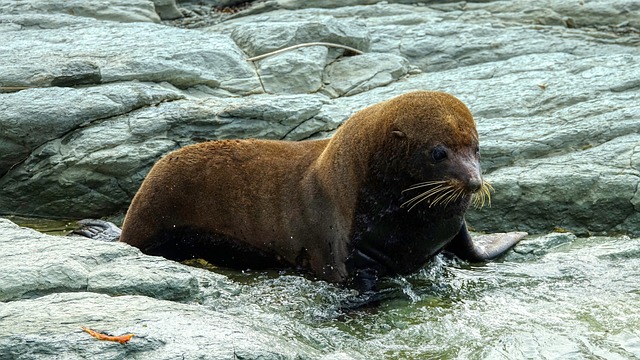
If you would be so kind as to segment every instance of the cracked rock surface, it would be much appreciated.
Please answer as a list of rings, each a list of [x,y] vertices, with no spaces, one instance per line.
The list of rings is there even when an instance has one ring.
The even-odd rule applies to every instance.
[[[518,1],[418,4],[408,1],[353,1],[349,2],[274,0],[244,4],[233,10],[234,3],[154,1],[67,3],[1,0],[0,27],[0,141],[0,214],[71,218],[98,217],[123,213],[147,171],[160,156],[181,146],[205,140],[252,137],[295,140],[328,136],[356,110],[406,92],[419,89],[448,91],[463,100],[474,114],[480,134],[484,172],[496,189],[492,207],[470,211],[468,219],[473,228],[484,231],[523,230],[540,233],[558,227],[582,233],[617,232],[640,233],[638,145],[640,141],[640,1],[549,1],[541,3]],[[303,47],[255,61],[246,59],[284,47],[313,42],[331,42],[356,48],[365,53],[355,56],[344,49],[328,46]],[[165,15],[180,7],[182,18]]]

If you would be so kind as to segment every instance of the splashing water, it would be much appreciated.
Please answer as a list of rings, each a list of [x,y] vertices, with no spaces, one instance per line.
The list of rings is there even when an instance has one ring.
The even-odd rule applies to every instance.
[[[568,234],[554,234],[526,240],[500,261],[477,266],[439,256],[419,272],[407,277],[388,279],[382,283],[383,290],[395,294],[374,308],[341,315],[340,304],[353,295],[351,291],[318,281],[312,281],[299,276],[262,273],[251,278],[244,290],[233,302],[237,304],[250,303],[271,314],[268,326],[305,342],[328,353],[339,350],[357,358],[386,359],[483,359],[563,358],[574,359],[592,358],[623,359],[640,356],[640,277],[640,239],[600,237],[578,238]]]

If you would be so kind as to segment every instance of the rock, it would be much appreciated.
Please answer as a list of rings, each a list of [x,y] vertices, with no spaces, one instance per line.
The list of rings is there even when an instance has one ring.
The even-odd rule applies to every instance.
[[[28,1],[8,0],[0,0],[0,13],[17,15],[29,13],[36,14],[48,13],[49,14],[70,14],[75,16],[86,17],[102,20],[122,22],[160,22],[160,19],[175,19],[181,17],[182,15],[176,4],[175,0],[109,0],[111,1],[99,0],[86,1],[78,0],[61,1],[43,0]]]
[[[233,93],[246,94],[258,92],[260,85],[255,72],[246,61],[244,55],[227,35],[196,32],[147,23],[115,23],[60,15],[43,17],[56,28],[43,28],[33,23],[40,20],[29,15],[3,16],[0,20],[8,30],[0,32],[0,62],[11,65],[3,66],[0,70],[1,87],[33,87],[87,85],[135,80],[140,81],[167,82],[179,87],[203,85]]]
[[[0,331],[0,352],[9,358],[47,359],[54,355],[62,354],[67,358],[86,358],[121,359],[134,357],[138,359],[172,359],[181,358],[188,354],[188,358],[229,359],[233,358],[274,359],[315,358],[319,357],[318,351],[305,344],[285,337],[246,321],[195,305],[189,305],[137,296],[124,296],[116,297],[83,292],[53,294],[35,299],[9,303],[0,310],[3,321]],[[132,333],[136,335],[125,345],[96,340],[80,329],[84,326],[100,331],[116,334]],[[100,307],[100,316],[96,316],[96,307]],[[32,310],[46,308],[46,313]]]
[[[247,3],[255,2],[255,0],[249,0],[251,1],[243,0],[180,0],[181,4],[182,3],[194,2],[205,3],[210,6],[219,8],[230,7],[241,5]]]
[[[281,96],[259,95],[242,99],[237,98],[193,100],[185,100],[175,92],[156,85],[132,84],[106,85],[72,91],[76,96],[68,96],[69,102],[55,114],[35,114],[37,118],[57,122],[63,137],[42,133],[43,138],[33,137],[31,145],[22,145],[17,149],[34,148],[28,157],[19,159],[11,171],[0,179],[3,196],[0,197],[0,209],[11,209],[12,213],[33,216],[37,214],[55,218],[60,217],[60,206],[65,209],[63,217],[97,217],[104,214],[104,208],[111,208],[110,212],[117,212],[127,207],[145,175],[159,157],[179,147],[199,141],[214,139],[253,137],[276,139],[286,138],[295,140],[305,135],[305,128],[299,126],[319,112],[325,98],[319,95],[293,95]],[[60,92],[52,88],[27,90],[7,97],[26,104],[28,96],[42,104],[42,110],[54,107]],[[27,143],[28,133],[20,133],[17,125],[22,115],[16,114],[8,119],[7,126],[14,124],[12,131],[15,135],[9,145]],[[145,102],[157,106],[138,107]],[[37,193],[39,201],[31,201],[31,197]],[[23,116],[33,117],[32,109]],[[30,130],[39,130],[36,123]],[[92,106],[92,112],[85,109]]]
[[[501,20],[546,25],[559,25],[573,28],[602,26],[615,27],[631,27],[636,28],[640,27],[640,3],[636,1],[612,0],[614,1],[600,0],[578,2],[566,1],[553,1],[548,0],[537,2],[481,2],[465,4],[465,10],[470,13],[485,13],[482,17],[474,16],[467,19],[484,21],[491,14],[497,14]]]
[[[195,271],[191,273],[189,268],[176,263],[142,255],[139,250],[121,243],[110,243],[95,241],[80,237],[54,237],[19,227],[5,219],[0,219],[0,252],[6,260],[0,266],[4,275],[0,281],[0,301],[4,302],[39,297],[58,292],[94,292],[113,296],[126,295],[139,295],[174,301],[197,301],[201,296],[198,276],[205,276],[202,281],[216,283],[223,281],[213,273]],[[224,285],[220,283],[218,291],[223,291]],[[234,291],[229,286],[226,291]]]
[[[277,7],[291,10],[309,8],[333,8],[350,6],[361,5],[369,5],[384,2],[381,0],[311,0],[306,1],[302,0],[277,0],[275,2]],[[413,4],[416,2],[412,0],[393,0],[391,1],[384,1],[386,3],[406,3]]]
[[[529,261],[533,261],[549,253],[556,251],[560,248],[568,246],[578,238],[573,233],[564,233],[554,232],[546,235],[530,237],[516,245],[513,250],[506,254],[504,258],[505,261],[513,261],[518,262]]]
[[[327,66],[324,78],[324,91],[332,95],[332,97],[348,96],[360,93],[378,87],[387,85],[397,80],[408,72],[409,68],[409,62],[404,58],[396,55],[372,53],[360,56],[348,57],[340,59]]]
[[[37,148],[46,143],[99,120],[125,114],[137,109],[183,98],[184,96],[172,90],[153,84],[131,83],[115,83],[96,87],[82,88],[53,88],[30,89],[16,93],[3,95],[0,111],[3,115],[0,123],[3,131],[0,135],[0,153],[5,154],[0,160],[0,174],[4,174],[14,166],[24,161]]]
[[[533,2],[527,1],[496,1],[484,0],[469,2],[462,2],[454,0],[444,1],[435,1],[395,0],[386,1],[380,0],[270,0],[272,8],[281,8],[291,10],[319,8],[326,8],[330,14],[354,12],[349,7],[359,5],[372,5],[365,7],[361,7],[358,12],[361,17],[370,17],[372,10],[386,17],[385,22],[389,23],[389,16],[397,15],[400,8],[406,15],[411,13],[416,17],[425,12],[436,12],[440,15],[450,19],[454,17],[463,24],[482,22],[487,23],[494,22],[497,18],[501,22],[513,24],[523,24],[558,25],[568,27],[591,27],[600,26],[630,28],[640,28],[640,3],[636,0],[600,0],[578,1],[555,1],[549,0]],[[409,6],[390,6],[389,4],[405,4]],[[318,13],[327,13],[326,10]]]
[[[503,228],[509,228],[499,224],[518,224],[518,228],[527,231],[539,231],[538,229],[550,229],[555,226],[570,229],[583,234],[625,231],[635,232],[638,228],[640,217],[639,208],[633,202],[637,197],[640,180],[640,168],[637,163],[631,164],[629,159],[638,158],[640,151],[640,134],[634,133],[618,137],[598,146],[569,154],[525,161],[522,165],[499,169],[487,176],[496,190],[495,200],[490,208],[471,213],[469,220],[481,230]],[[593,217],[594,212],[600,215]]]
[[[324,71],[327,60],[328,51],[326,47],[320,46],[302,48],[267,58],[258,62],[258,72],[265,92],[273,94],[290,94],[313,93],[318,91],[322,85],[322,75]]]
[[[70,14],[75,16],[121,22],[159,22],[160,18],[154,7],[154,2],[149,0],[94,0],[90,1],[76,0],[61,1],[49,0],[30,0],[26,1],[12,0],[0,0],[0,14],[6,15],[10,14],[21,15],[28,13],[39,14],[54,14],[65,15]],[[175,0],[156,0],[155,2],[161,4],[160,7],[164,13],[176,15],[174,11],[172,14],[170,10],[172,2],[175,9]]]
[[[175,0],[153,0],[154,5],[156,13],[160,16],[161,19],[166,20],[170,20],[179,18],[183,16],[181,12],[178,8]]]
[[[457,23],[447,21],[443,21],[441,25],[436,27],[425,27],[419,24],[395,28],[393,38],[399,38],[398,42],[385,41],[380,47],[372,45],[372,50],[396,53],[407,58],[411,63],[425,71],[437,71],[482,63],[503,61],[529,54],[550,53],[567,53],[587,57],[597,53],[600,42],[585,34],[578,35],[574,38],[562,38],[560,28],[546,28],[542,29],[515,26],[506,31],[504,25],[481,23],[483,24],[467,23],[461,29]],[[614,52],[633,54],[633,48],[623,40]]]
[[[365,25],[359,20],[349,20],[339,19],[329,16],[297,16],[293,19],[282,12],[272,14],[234,20],[226,24],[210,27],[209,31],[217,32],[232,28],[231,37],[250,57],[264,54],[287,47],[305,43],[320,42],[334,43],[351,47],[363,51],[369,51],[370,35]]]

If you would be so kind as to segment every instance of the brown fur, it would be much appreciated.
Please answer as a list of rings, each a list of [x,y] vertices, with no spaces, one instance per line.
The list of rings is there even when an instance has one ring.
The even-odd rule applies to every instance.
[[[224,258],[226,254],[218,253],[217,243],[243,252],[232,253],[239,258],[246,254],[260,253],[264,259],[274,258],[273,264],[300,266],[329,281],[344,282],[354,275],[348,264],[355,244],[377,214],[369,212],[365,196],[376,199],[379,181],[397,181],[400,191],[415,182],[445,178],[465,184],[471,176],[480,176],[477,158],[478,135],[471,114],[464,104],[451,95],[438,92],[413,92],[372,106],[358,112],[343,124],[332,139],[296,142],[253,140],[231,140],[207,142],[184,147],[165,156],[153,167],[133,200],[124,222],[121,240],[147,252],[177,259],[207,255],[213,258]],[[422,265],[427,257],[440,250],[458,232],[472,191],[462,200],[450,226],[434,230],[434,245],[414,263]],[[428,150],[439,144],[446,145],[452,152],[453,166],[439,167],[424,160]],[[434,217],[439,215],[423,210],[406,211],[390,205],[387,212]],[[184,242],[179,237],[167,239],[162,235],[178,229],[189,234]],[[393,196],[401,197],[399,191],[393,190]],[[233,267],[234,260],[224,263]]]

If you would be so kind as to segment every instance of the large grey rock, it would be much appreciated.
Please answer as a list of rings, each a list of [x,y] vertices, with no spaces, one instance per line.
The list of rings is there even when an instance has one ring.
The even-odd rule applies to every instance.
[[[351,47],[363,51],[369,50],[370,42],[370,32],[363,22],[357,19],[340,19],[329,16],[314,16],[304,15],[292,17],[285,12],[277,12],[273,14],[242,18],[208,28],[209,31],[219,32],[226,29],[232,29],[231,36],[244,51],[251,56],[261,55],[290,46],[306,43],[317,42],[323,42],[334,43]]]
[[[498,328],[502,336],[513,336],[515,315],[518,327],[516,349],[509,353],[518,358],[523,348],[530,353],[553,355],[546,349],[556,336],[579,333],[566,347],[577,353],[621,354],[631,358],[638,354],[632,334],[622,339],[617,335],[620,328],[630,332],[634,329],[634,319],[627,316],[635,307],[633,293],[637,290],[639,238],[581,238],[565,233],[525,239],[504,260],[483,266],[469,266],[440,256],[417,274],[386,280],[394,293],[374,311],[357,311],[338,320],[336,308],[351,292],[299,276],[217,270],[227,276],[144,255],[126,245],[43,235],[33,230],[19,228],[3,218],[0,222],[0,253],[2,257],[0,294],[10,294],[12,299],[0,303],[0,358],[5,359],[227,359],[234,358],[265,359],[382,359],[401,354],[421,358],[442,353],[442,347],[454,340],[461,352],[471,345],[480,358],[488,352],[504,357],[504,341],[492,337]],[[132,333],[136,335],[126,344],[98,341],[79,329],[84,326],[115,335]],[[566,320],[593,310],[595,305],[600,305],[596,320],[604,326],[594,330],[592,317],[567,324]],[[590,344],[598,344],[605,337],[610,347],[580,350],[585,343],[585,333]],[[549,311],[541,306],[556,306],[552,322],[542,316]],[[531,337],[543,340],[544,346],[529,348]],[[520,304],[515,310],[504,306],[509,301]],[[611,323],[612,316],[629,321]],[[526,326],[536,319],[533,332]],[[438,335],[427,343],[423,340],[433,334]],[[99,284],[103,287],[90,287],[85,284]]]
[[[288,94],[311,93],[317,92],[322,86],[322,76],[327,62],[328,54],[327,48],[322,46],[308,47],[302,48],[267,58],[259,62],[257,66],[258,72],[265,92],[275,94]]]
[[[182,15],[176,4],[175,0],[93,0],[89,1],[81,0],[58,1],[50,0],[36,0],[32,1],[18,0],[2,0],[0,3],[0,13],[5,14],[23,14],[30,13],[37,14],[41,13],[58,14],[71,14],[75,16],[87,17],[104,20],[123,22],[158,22],[162,19],[175,19],[181,17]]]
[[[162,20],[170,20],[182,17],[183,15],[177,5],[175,0],[153,0],[155,10]]]
[[[3,16],[0,22],[4,31],[0,31],[0,62],[6,65],[0,68],[0,85],[5,87],[62,86],[87,85],[131,80],[161,82],[167,82],[179,87],[204,85],[234,93],[248,94],[260,91],[260,85],[254,70],[246,61],[244,55],[226,34],[193,32],[149,23],[116,23],[71,17],[62,15],[34,17],[30,15]],[[54,28],[41,29],[40,20],[49,21]]]
[[[338,44],[364,51],[369,50],[370,34],[360,21],[340,19],[329,16],[305,16],[287,17],[283,11],[272,14],[238,19],[207,28],[209,31],[222,32],[231,31],[231,36],[245,52],[251,56],[266,54],[281,49],[301,44],[321,42]],[[256,66],[265,92],[278,94],[295,93],[315,93],[323,86],[323,75],[326,66],[345,50],[333,47],[315,46],[296,49],[256,61]]]
[[[409,61],[402,57],[396,55],[380,53],[371,53],[358,56],[348,57],[339,59],[327,66],[323,79],[325,85],[323,90],[334,97],[354,95],[374,88],[387,85],[397,80],[409,71]]]
[[[71,14],[75,16],[95,18],[96,19],[123,22],[159,22],[160,18],[156,12],[153,1],[147,0],[93,0],[89,1],[83,0],[69,0],[65,1],[45,0],[24,1],[16,0],[0,0],[0,14],[24,14],[28,13],[43,14],[43,13],[64,15]],[[169,5],[170,1],[164,0],[165,6]]]
[[[640,2],[636,0],[595,0],[574,2],[570,1],[543,0],[534,2],[520,1],[502,1],[470,2],[465,4],[463,8],[453,5],[448,8],[455,11],[462,10],[471,16],[464,16],[464,21],[485,21],[494,14],[503,21],[512,22],[519,22],[546,25],[558,25],[576,28],[601,26],[618,27],[622,30],[631,30],[640,27]],[[445,6],[438,9],[448,10]]]
[[[163,261],[159,258],[142,256],[139,250],[122,243],[106,243],[79,237],[54,237],[19,227],[5,219],[0,219],[0,252],[5,260],[0,266],[3,276],[0,280],[0,301],[4,302],[37,297],[58,292],[92,292],[106,294],[113,296],[124,295],[142,295],[162,299],[178,301],[197,301],[201,296],[198,276],[207,276],[202,280],[212,283],[219,283],[219,291],[223,291],[224,285],[221,277],[216,277],[214,273],[198,272],[171,261]]]
[[[126,359],[130,358],[155,360],[170,359],[231,359],[236,358],[259,359],[315,359],[321,356],[320,352],[305,344],[273,332],[268,328],[254,324],[249,318],[244,320],[196,305],[189,305],[137,296],[122,296],[116,297],[82,292],[78,293],[58,293],[31,300],[3,304],[0,313],[3,319],[0,329],[0,351],[5,359],[49,359],[53,358],[76,359],[96,358],[105,359]],[[80,329],[84,326],[118,335],[128,333],[136,335],[125,345],[96,340]],[[44,313],[33,309],[48,309]],[[100,315],[95,315],[98,308]]]
[[[179,147],[203,140],[252,137],[295,140],[305,135],[305,127],[299,126],[319,112],[325,98],[319,95],[290,95],[282,96],[258,95],[242,99],[236,98],[217,99],[212,97],[198,100],[185,100],[168,89],[146,84],[120,84],[72,90],[76,95],[68,99],[82,98],[87,101],[70,101],[62,113],[58,112],[49,117],[39,116],[34,118],[48,119],[51,127],[55,121],[64,132],[62,137],[49,136],[45,133],[32,139],[34,150],[18,164],[6,163],[14,166],[0,181],[0,209],[10,209],[10,213],[28,216],[69,217],[95,217],[110,212],[116,212],[126,208],[146,173],[159,157]],[[32,89],[6,97],[24,102],[39,101],[43,109],[54,107],[60,92],[53,89]],[[19,142],[18,149],[25,149],[28,128],[20,127],[25,132],[6,148]],[[6,128],[13,124],[12,133],[19,133],[16,124],[20,116],[12,116]],[[102,106],[95,105],[92,111],[87,111],[86,107],[99,100],[107,100]],[[135,105],[143,102],[157,105],[139,108]],[[39,201],[30,200],[37,192]],[[324,126],[329,130],[336,124]],[[8,113],[15,107],[9,104]],[[85,118],[77,118],[81,112]],[[59,208],[66,209],[62,215]]]
[[[290,10],[314,8],[326,8],[330,14],[353,14],[353,9],[348,7],[359,5],[374,5],[360,8],[356,11],[359,16],[366,18],[370,15],[372,10],[382,15],[386,12],[387,16],[397,15],[399,9],[406,14],[412,13],[414,17],[419,17],[422,13],[435,11],[446,17],[454,16],[465,25],[469,22],[493,22],[498,18],[501,22],[549,25],[557,25],[573,27],[615,26],[636,28],[640,27],[640,3],[636,0],[610,0],[564,1],[549,0],[537,1],[501,1],[481,0],[465,2],[454,0],[443,1],[439,0],[431,1],[397,0],[384,1],[380,0],[269,0],[270,8],[281,8]],[[397,19],[390,18],[383,21],[388,24]],[[388,4],[405,4],[408,6],[388,6]],[[421,23],[425,20],[416,20]]]
[[[0,174],[6,173],[9,169],[27,159],[31,152],[47,142],[61,137],[81,127],[89,126],[92,122],[128,113],[137,109],[183,98],[185,97],[175,91],[152,84],[130,83],[115,83],[102,86],[76,89],[72,88],[44,88],[3,95],[0,104],[0,112],[3,116],[0,120],[0,151],[3,155],[0,159]]]
[[[481,230],[511,228],[503,224],[517,224],[518,228],[525,230],[551,229],[553,227],[573,229],[583,233],[590,232],[625,231],[636,233],[640,230],[640,161],[640,133],[634,132],[612,139],[601,145],[567,154],[523,161],[517,166],[502,168],[487,175],[496,189],[492,208],[473,213],[468,219]],[[614,122],[602,122],[606,126]]]
[[[188,3],[193,2],[204,3],[210,6],[219,8],[230,7],[241,5],[253,1],[239,0],[180,0],[181,3]]]

